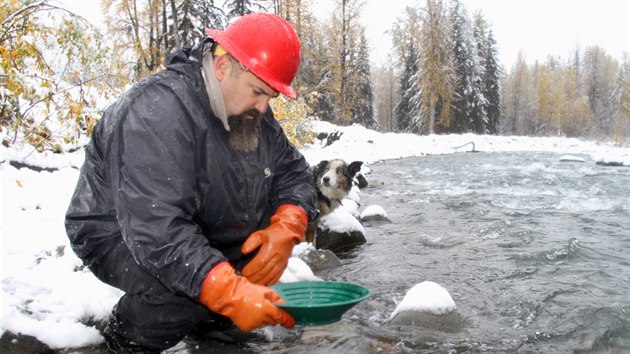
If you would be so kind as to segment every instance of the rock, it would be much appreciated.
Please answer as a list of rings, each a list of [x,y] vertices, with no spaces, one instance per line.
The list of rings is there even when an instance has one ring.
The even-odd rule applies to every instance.
[[[361,189],[365,188],[368,186],[368,182],[366,178],[362,173],[358,173],[355,177],[358,183],[357,182],[357,186]]]
[[[564,155],[560,157],[559,161],[562,162],[585,162],[585,159],[579,156],[571,155]]]
[[[415,327],[419,327],[451,333],[454,333],[459,331],[467,325],[469,321],[458,313],[457,310],[453,310],[445,314],[435,314],[427,311],[407,310],[398,313],[396,316],[391,319],[389,323],[392,325],[402,325]]]
[[[337,267],[341,265],[341,261],[339,259],[332,251],[324,249],[320,250],[315,249],[304,253],[299,256],[311,269],[315,271],[327,269]]]
[[[596,161],[596,165],[614,167],[620,167],[624,166],[624,163],[621,161],[612,161],[614,160],[609,161],[599,160],[601,161]]]
[[[300,258],[296,257],[289,258],[287,267],[279,280],[280,283],[287,283],[303,281],[321,281],[322,279],[314,275],[310,266],[304,261]]]
[[[366,222],[387,222],[391,223],[391,221],[383,208],[377,205],[370,205],[361,213],[360,217],[361,221]]]
[[[457,312],[456,306],[449,293],[443,287],[436,283],[431,281],[425,281],[415,285],[409,290],[390,317],[389,323],[395,325],[404,325],[424,328],[454,333],[465,327],[468,321]]]
[[[0,346],[1,352],[8,353],[34,353],[41,354],[56,353],[53,350],[36,338],[28,335],[18,334],[17,335],[8,331],[5,331],[0,339]]]
[[[320,218],[318,222],[313,244],[316,249],[324,249],[329,250],[337,254],[354,250],[356,247],[366,243],[365,231],[361,223],[357,218],[347,211],[340,207],[336,209],[331,213]]]
[[[351,251],[364,244],[367,242],[363,232],[358,230],[355,230],[340,232],[329,229],[323,229],[318,227],[315,238],[314,246],[318,249],[323,249],[332,251],[336,254]]]
[[[364,222],[374,222],[391,223],[391,221],[387,216],[375,214],[376,215],[369,215],[365,217],[361,217],[361,220]]]

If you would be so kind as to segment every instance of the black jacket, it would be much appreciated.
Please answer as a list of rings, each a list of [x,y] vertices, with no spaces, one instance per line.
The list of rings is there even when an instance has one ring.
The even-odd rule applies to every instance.
[[[309,167],[303,156],[288,140],[270,110],[262,118],[258,150],[252,153],[238,153],[229,148],[227,131],[211,111],[200,70],[201,56],[198,49],[176,51],[166,62],[167,69],[138,83],[107,109],[95,128],[89,144],[76,188],[66,215],[66,228],[73,250],[88,265],[105,254],[118,242],[124,241],[138,264],[172,291],[197,299],[205,276],[214,265],[224,260],[239,261],[241,244],[251,233],[268,225],[270,217],[278,206],[287,203],[301,206],[312,219],[315,215],[315,192]]]

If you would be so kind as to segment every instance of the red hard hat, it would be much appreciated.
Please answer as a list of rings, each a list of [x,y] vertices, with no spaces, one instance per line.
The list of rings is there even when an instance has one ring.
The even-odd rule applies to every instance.
[[[300,44],[297,34],[288,22],[280,16],[266,13],[253,13],[241,17],[231,24],[224,30],[211,29],[207,28],[204,32],[225,48],[228,53],[241,63],[250,71],[275,90],[291,98],[296,98],[296,94],[291,85],[300,64]]]

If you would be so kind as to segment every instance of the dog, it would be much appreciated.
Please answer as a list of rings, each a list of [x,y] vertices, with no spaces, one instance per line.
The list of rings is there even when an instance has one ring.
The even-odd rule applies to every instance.
[[[312,172],[314,177],[317,194],[317,202],[319,213],[317,218],[309,225],[306,235],[307,242],[313,242],[315,232],[317,228],[317,222],[321,217],[329,214],[337,208],[342,205],[342,200],[347,197],[353,185],[355,177],[360,170],[363,163],[362,161],[355,161],[349,164],[341,159],[336,159],[332,160],[324,160],[320,162],[315,166],[312,166]]]

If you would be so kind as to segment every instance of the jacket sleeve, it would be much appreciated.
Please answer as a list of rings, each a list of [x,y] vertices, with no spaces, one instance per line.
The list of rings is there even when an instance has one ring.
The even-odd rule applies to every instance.
[[[318,212],[316,208],[316,192],[313,175],[309,165],[304,157],[294,145],[289,141],[280,125],[273,117],[268,123],[273,125],[275,133],[273,146],[278,157],[275,168],[276,172],[272,194],[276,198],[274,201],[274,210],[281,205],[286,204],[291,204],[300,206],[305,210],[309,218],[309,222],[314,220]],[[270,109],[268,113],[274,116]]]
[[[212,248],[198,225],[194,221],[199,199],[196,175],[196,153],[194,147],[195,136],[187,109],[167,85],[147,84],[133,100],[116,132],[113,151],[110,155],[111,176],[116,199],[115,206],[123,238],[137,263],[174,292],[197,298],[203,279],[213,266],[226,258],[217,250]]]

